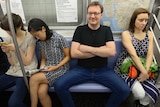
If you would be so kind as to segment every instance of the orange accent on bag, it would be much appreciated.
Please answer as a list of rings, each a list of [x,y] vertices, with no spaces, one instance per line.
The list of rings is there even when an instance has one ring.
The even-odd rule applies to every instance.
[[[136,70],[135,66],[131,65],[129,69],[128,76],[131,78],[136,78],[138,75],[137,68]]]
[[[155,76],[153,72],[148,72],[149,77],[151,78],[155,78]]]

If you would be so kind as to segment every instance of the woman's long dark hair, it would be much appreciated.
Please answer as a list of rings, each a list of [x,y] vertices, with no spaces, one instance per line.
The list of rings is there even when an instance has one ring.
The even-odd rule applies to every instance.
[[[42,27],[45,27],[46,31],[46,40],[50,39],[52,35],[52,33],[46,23],[42,20],[37,18],[34,18],[30,20],[28,26],[28,31],[31,32],[38,31],[42,30]]]

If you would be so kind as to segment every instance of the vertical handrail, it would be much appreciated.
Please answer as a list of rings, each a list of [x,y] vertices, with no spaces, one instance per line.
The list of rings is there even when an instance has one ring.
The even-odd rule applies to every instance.
[[[160,31],[160,25],[157,19],[155,14],[152,13],[152,15]]]
[[[152,27],[153,27],[153,21],[155,21],[155,25],[154,26],[157,25],[159,32],[160,30],[160,25],[157,18],[158,14],[156,17],[155,13],[157,12],[159,15],[160,6],[158,6],[155,10],[155,12],[154,10],[152,14],[153,18],[152,23],[150,29],[153,34],[153,39],[154,37],[155,44],[160,55],[160,47],[157,40],[153,30]],[[160,76],[158,76],[156,83],[159,84],[158,81],[160,80]],[[154,59],[155,61],[155,56]]]
[[[29,88],[27,76],[26,76],[24,67],[20,53],[18,45],[16,38],[15,34],[16,36],[13,24],[13,21],[11,13],[10,4],[9,5],[10,0],[6,0],[6,6],[8,19],[10,28],[12,35],[13,40],[16,51],[17,57],[22,71],[25,83],[29,91]]]
[[[155,23],[158,27],[159,31],[160,29],[160,25],[158,21],[157,16],[154,14],[157,13],[160,11],[160,6],[159,6],[157,7],[156,8],[151,14],[153,18],[151,25],[153,28],[152,24],[153,26],[153,21],[155,21]]]
[[[157,47],[159,54],[160,52],[160,47],[157,41],[154,33],[152,28],[150,27],[151,32],[152,32],[155,43]]]

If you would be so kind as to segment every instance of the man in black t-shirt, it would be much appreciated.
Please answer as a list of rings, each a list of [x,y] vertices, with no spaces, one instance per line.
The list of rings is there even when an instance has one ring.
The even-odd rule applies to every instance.
[[[71,50],[71,57],[74,58],[78,59],[78,61],[77,66],[72,69],[55,81],[54,87],[57,94],[57,95],[62,103],[63,107],[75,107],[73,100],[69,91],[69,88],[73,86],[74,85],[83,83],[89,81],[89,80],[94,81],[107,87],[111,89],[113,91],[112,92],[109,98],[106,102],[105,107],[119,107],[122,101],[123,101],[129,96],[130,92],[130,90],[127,84],[115,73],[113,69],[110,69],[107,65],[107,58],[115,55],[116,53],[116,47],[115,43],[113,39],[113,35],[110,29],[110,27],[100,25],[100,21],[102,17],[103,9],[102,5],[98,2],[96,1],[89,4],[89,5],[87,9],[87,14],[88,24],[81,26],[77,27],[74,34],[72,41]]]

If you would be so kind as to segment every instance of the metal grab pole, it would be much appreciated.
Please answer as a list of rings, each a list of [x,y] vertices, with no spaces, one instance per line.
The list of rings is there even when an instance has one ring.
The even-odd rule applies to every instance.
[[[17,57],[19,61],[20,66],[22,71],[24,80],[26,85],[29,91],[29,88],[27,76],[26,76],[24,67],[22,59],[20,53],[18,45],[16,38],[15,29],[14,31],[13,21],[10,8],[9,0],[6,0],[6,6],[8,19],[10,28],[12,35],[13,41],[15,46]]]

